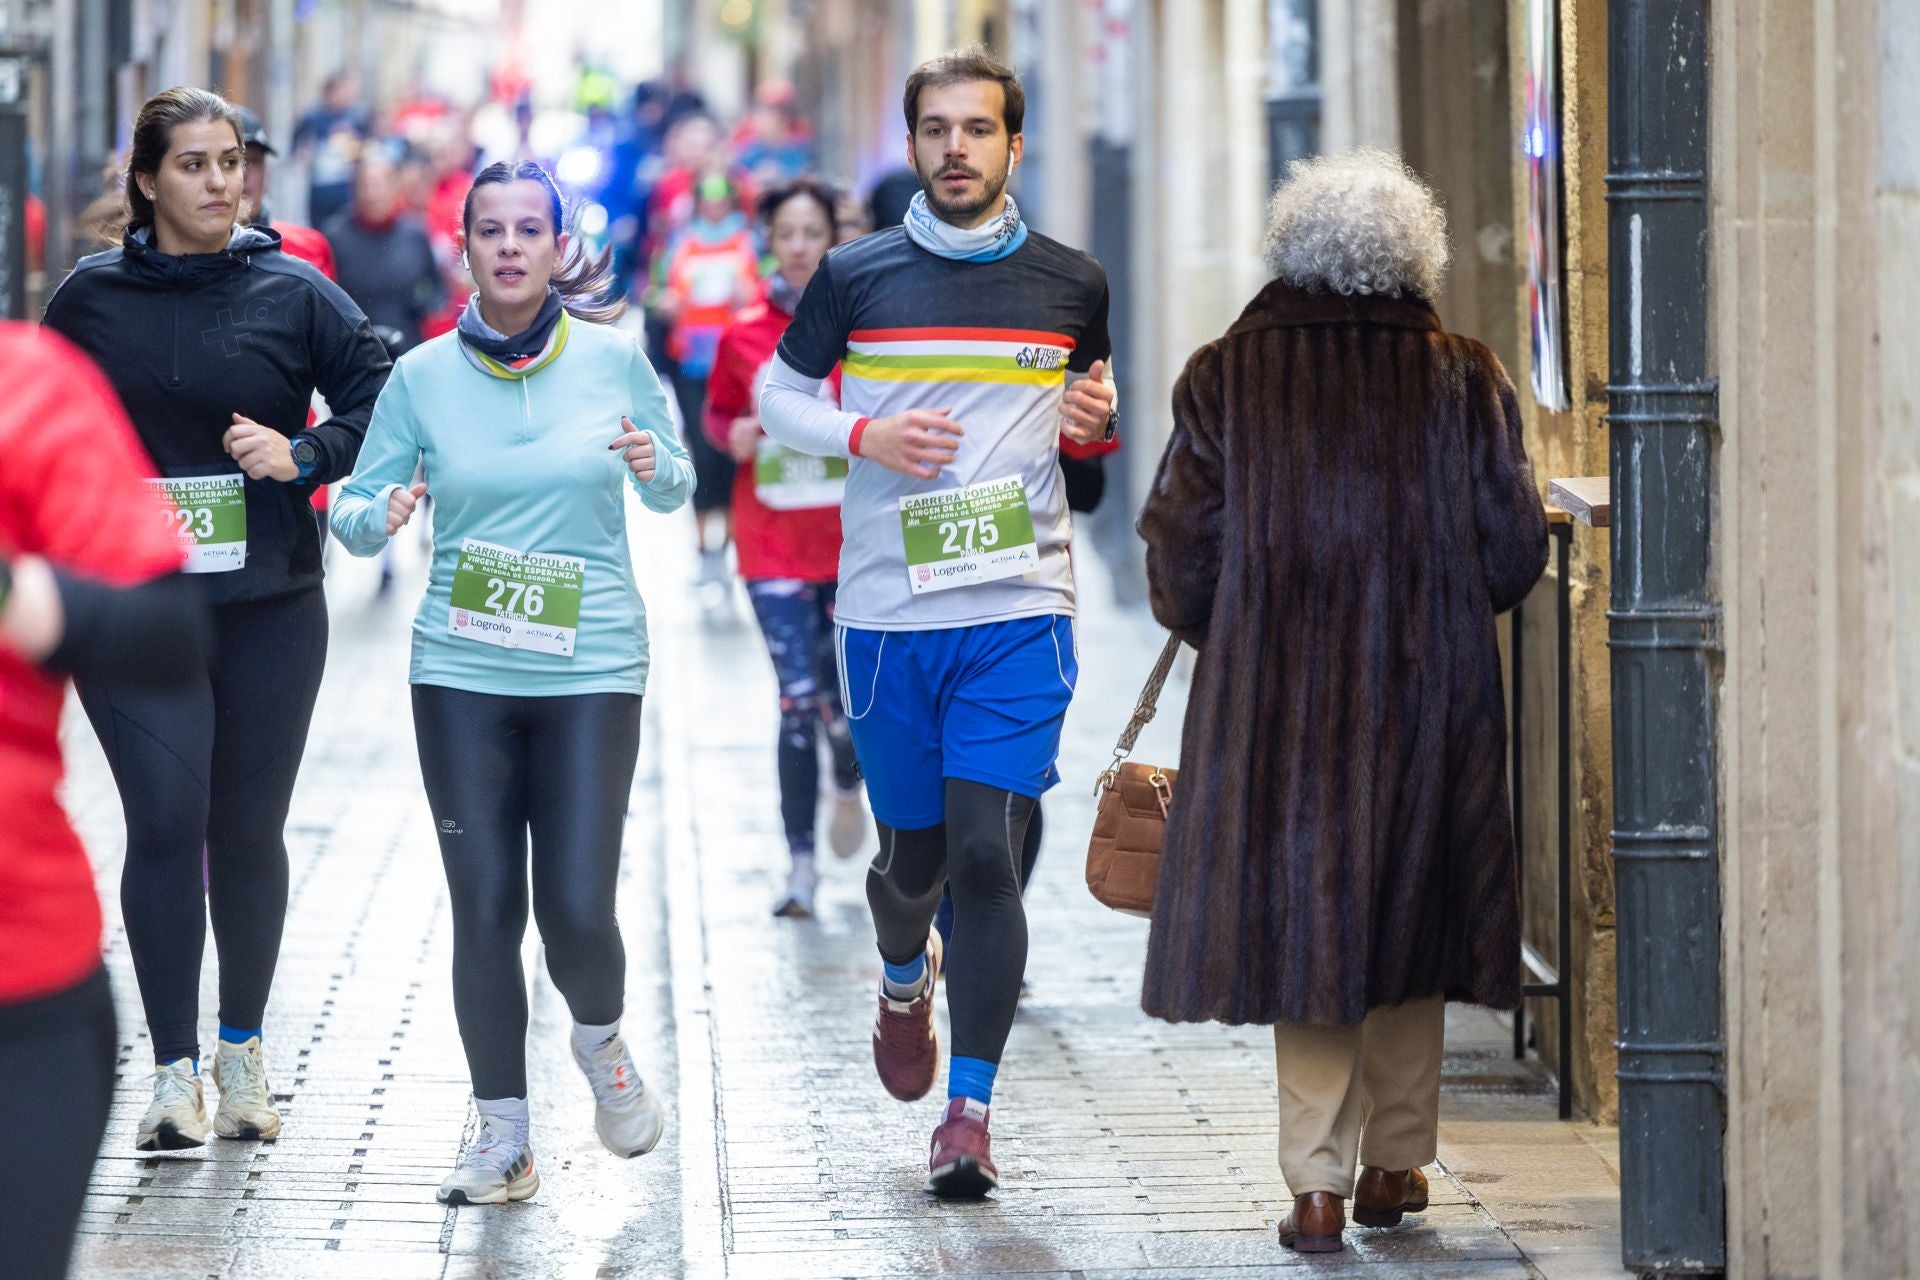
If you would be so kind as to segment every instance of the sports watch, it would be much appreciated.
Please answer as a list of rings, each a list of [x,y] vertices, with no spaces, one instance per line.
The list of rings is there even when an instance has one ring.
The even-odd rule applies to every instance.
[[[1104,431],[1101,438],[1103,442],[1112,442],[1116,437],[1119,420],[1119,414],[1117,406],[1110,408],[1106,421]]]
[[[289,444],[291,456],[297,467],[299,481],[305,481],[318,465],[320,458],[317,446],[309,436],[302,433],[290,437]]]

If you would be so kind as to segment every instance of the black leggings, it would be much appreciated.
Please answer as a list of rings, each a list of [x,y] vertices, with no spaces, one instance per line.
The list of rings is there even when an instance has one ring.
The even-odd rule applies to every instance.
[[[1026,892],[1037,864],[1037,859],[1044,833],[1044,809],[1036,800],[1029,819],[1021,852],[1019,884],[1022,895]],[[954,912],[952,889],[950,883],[943,893],[935,918],[934,926],[948,942],[946,954],[947,962],[951,961],[952,950],[950,942]]]
[[[953,1055],[998,1063],[1012,1026],[1028,951],[1028,930],[1021,899],[1020,864],[1027,826],[1037,802],[1031,798],[966,780],[948,778],[945,783],[945,822],[930,828],[900,831],[879,823],[880,849],[869,869],[867,888],[881,957],[889,963],[907,964],[925,948],[928,930],[946,884],[951,883],[955,906],[952,960],[946,966]]]
[[[748,582],[748,591],[774,666],[779,688],[780,722],[776,756],[784,831],[793,856],[809,856],[814,853],[819,781],[818,739],[825,738],[831,753],[836,784],[843,792],[857,786],[858,776],[851,733],[840,706],[833,623],[835,584],[781,579]]]
[[[0,1093],[0,1128],[11,1148],[28,1156],[31,1168],[11,1181],[0,1201],[0,1272],[13,1280],[58,1280],[65,1276],[89,1178],[107,1121],[114,1085],[116,1027],[111,993],[104,967],[74,987],[47,997],[14,1004],[0,1004],[0,1077],[7,1085]]]
[[[108,758],[125,811],[127,848],[121,883],[122,910],[156,1061],[198,1056],[198,995],[209,908],[218,959],[219,1020],[242,1030],[262,1026],[279,951],[287,904],[289,870],[284,828],[325,664],[329,624],[323,592],[318,587],[287,597],[211,608],[213,643],[210,665],[182,687],[164,691],[134,691],[84,682],[80,699]]]
[[[476,1098],[519,1098],[527,1095],[525,1050],[529,1000],[519,954],[529,912],[528,875],[531,860],[531,907],[545,945],[549,973],[577,1022],[604,1026],[622,1016],[626,958],[614,909],[623,829],[638,754],[642,699],[629,693],[515,698],[415,684],[412,699],[423,778],[447,873],[454,928],[454,1005]]]

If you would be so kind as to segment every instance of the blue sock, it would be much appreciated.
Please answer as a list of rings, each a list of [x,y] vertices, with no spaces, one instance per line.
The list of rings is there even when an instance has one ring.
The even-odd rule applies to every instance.
[[[950,1059],[948,1093],[949,1099],[961,1097],[974,1099],[990,1105],[998,1064],[975,1058],[955,1056]]]
[[[926,958],[924,953],[905,964],[896,964],[883,960],[883,969],[890,996],[896,999],[917,998],[921,990],[926,969]]]
[[[221,1022],[218,1032],[218,1039],[222,1042],[233,1044],[244,1044],[249,1038],[257,1037],[262,1035],[263,1028],[241,1029],[232,1028]]]

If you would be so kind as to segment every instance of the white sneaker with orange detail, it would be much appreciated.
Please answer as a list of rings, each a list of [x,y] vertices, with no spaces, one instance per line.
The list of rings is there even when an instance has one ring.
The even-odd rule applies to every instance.
[[[663,1134],[666,1116],[656,1093],[645,1085],[622,1038],[617,1032],[589,1050],[573,1043],[573,1055],[590,1084],[596,1103],[595,1128],[601,1143],[612,1153],[625,1159],[650,1152]]]
[[[518,1130],[511,1119],[483,1113],[473,1142],[454,1171],[440,1184],[436,1199],[445,1204],[496,1204],[527,1199],[538,1193],[540,1181],[530,1144],[524,1133],[524,1124]]]

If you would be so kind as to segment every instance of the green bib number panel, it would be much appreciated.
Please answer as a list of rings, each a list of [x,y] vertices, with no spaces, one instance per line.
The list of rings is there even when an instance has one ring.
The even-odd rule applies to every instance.
[[[451,587],[449,633],[477,642],[569,657],[575,652],[586,564],[582,558],[521,552],[470,538],[464,540]]]
[[[817,457],[792,450],[764,437],[759,444],[755,462],[755,495],[768,509],[780,511],[833,507],[841,504],[849,468],[847,461],[836,457]]]
[[[245,566],[247,551],[247,512],[243,476],[229,475],[151,479],[147,482],[166,497],[170,505],[165,512],[166,520],[186,555],[185,573],[213,573],[239,570]]]
[[[1020,576],[1038,568],[1039,560],[1028,496],[1018,476],[947,491],[906,496],[899,503],[909,582],[914,595]]]

